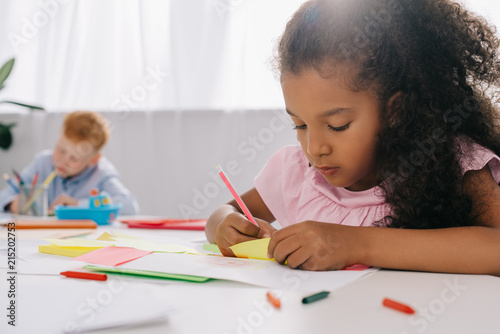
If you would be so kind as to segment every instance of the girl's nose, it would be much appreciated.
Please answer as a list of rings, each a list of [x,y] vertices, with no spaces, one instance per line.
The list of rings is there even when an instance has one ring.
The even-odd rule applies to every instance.
[[[324,136],[321,132],[309,131],[308,134],[308,141],[307,152],[310,156],[314,157],[318,157],[330,154],[331,152],[331,147],[327,141],[325,140]]]

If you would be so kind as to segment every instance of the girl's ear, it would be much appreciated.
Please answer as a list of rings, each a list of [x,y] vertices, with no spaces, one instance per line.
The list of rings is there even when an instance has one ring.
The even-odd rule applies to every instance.
[[[401,105],[401,101],[400,100],[403,95],[403,91],[399,91],[392,95],[387,102],[386,107],[388,119],[388,123],[390,127],[394,127],[398,122],[400,109]]]

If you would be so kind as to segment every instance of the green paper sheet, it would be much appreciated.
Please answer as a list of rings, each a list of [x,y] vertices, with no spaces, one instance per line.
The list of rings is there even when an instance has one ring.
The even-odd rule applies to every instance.
[[[219,253],[220,255],[220,251],[217,245],[215,244],[203,244],[203,249],[207,251]]]
[[[146,277],[155,278],[159,278],[179,280],[186,281],[202,283],[207,281],[212,280],[212,278],[197,276],[186,275],[178,274],[172,274],[152,271],[129,269],[125,268],[113,267],[104,267],[91,265],[87,265],[82,268],[87,269],[95,271],[113,274],[129,275]]]

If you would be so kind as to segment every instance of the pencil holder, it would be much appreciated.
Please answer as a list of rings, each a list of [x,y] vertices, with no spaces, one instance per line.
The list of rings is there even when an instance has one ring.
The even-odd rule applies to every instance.
[[[48,187],[41,184],[32,188],[31,186],[24,186],[20,188],[19,199],[19,214],[23,215],[38,216],[48,216]]]

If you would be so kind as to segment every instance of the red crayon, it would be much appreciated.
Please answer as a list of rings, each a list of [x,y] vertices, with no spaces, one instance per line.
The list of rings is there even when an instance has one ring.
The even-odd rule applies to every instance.
[[[406,305],[387,298],[384,298],[383,302],[382,304],[387,307],[403,312],[409,314],[414,314],[415,312],[415,310],[411,308],[412,307]]]
[[[75,278],[93,280],[106,281],[107,279],[107,274],[97,273],[84,272],[70,271],[60,272],[61,275],[71,278]]]
[[[269,292],[268,291],[266,295],[268,300],[275,308],[280,309],[281,305],[281,303],[279,299]]]

